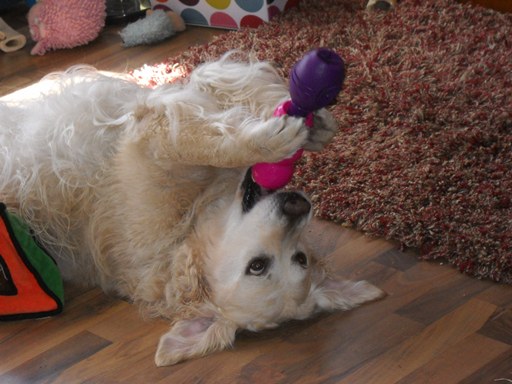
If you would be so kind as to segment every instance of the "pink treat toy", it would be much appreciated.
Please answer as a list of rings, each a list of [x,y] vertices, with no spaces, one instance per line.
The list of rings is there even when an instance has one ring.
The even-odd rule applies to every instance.
[[[51,50],[65,48],[71,48],[89,43],[97,37],[104,26],[106,15],[106,6],[104,0],[69,0],[65,1],[57,0],[41,0],[29,9],[28,18],[29,26],[31,35],[36,44],[31,51],[31,55],[42,55]]]
[[[290,91],[291,99],[278,107],[273,116],[280,116],[284,114],[306,118],[306,125],[311,127],[313,123],[313,112],[330,104],[336,98],[342,87],[344,79],[344,63],[340,56],[333,51],[325,48],[319,48],[308,53],[293,67],[290,73]],[[276,163],[257,163],[252,168],[252,178],[260,186],[270,190],[274,190],[284,187],[291,179],[293,175],[295,164],[302,154],[303,150],[299,149],[293,156]]]

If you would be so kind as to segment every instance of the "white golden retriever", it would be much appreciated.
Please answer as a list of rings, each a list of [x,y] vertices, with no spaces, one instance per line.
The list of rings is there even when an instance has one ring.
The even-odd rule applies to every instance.
[[[256,162],[272,162],[291,155],[300,147],[319,151],[333,135],[337,125],[326,109],[316,113],[314,126],[310,131],[298,117],[272,117],[273,108],[288,97],[287,85],[268,62],[234,60],[229,55],[218,61],[202,65],[182,84],[167,85],[151,90],[128,80],[105,75],[90,68],[77,68],[47,77],[37,85],[48,89],[36,93],[30,88],[0,99],[0,201],[30,224],[42,243],[56,258],[65,278],[99,285],[140,305],[152,314],[171,319],[171,330],[161,337],[155,359],[157,365],[168,365],[230,346],[238,329],[261,330],[291,319],[304,319],[321,310],[348,309],[381,296],[383,292],[366,282],[351,282],[334,278],[303,244],[302,233],[311,216],[311,207],[306,197],[297,192],[265,191],[252,182],[249,167]]]

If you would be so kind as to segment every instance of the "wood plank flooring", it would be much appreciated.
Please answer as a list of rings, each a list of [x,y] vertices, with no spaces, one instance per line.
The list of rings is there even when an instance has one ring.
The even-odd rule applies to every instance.
[[[233,349],[170,367],[156,368],[152,360],[159,337],[169,327],[163,320],[143,320],[136,307],[116,298],[107,296],[97,289],[85,290],[67,283],[65,313],[53,318],[0,323],[0,383],[315,383],[405,383],[512,383],[512,287],[474,279],[440,263],[419,262],[414,251],[401,252],[392,242],[375,238],[316,219],[308,234],[311,242],[322,256],[330,258],[335,269],[347,278],[368,280],[385,290],[388,297],[352,311],[320,315],[307,321],[286,323],[278,329],[259,333],[241,332]],[[0,53],[0,96],[34,82],[46,73],[80,63],[92,64],[103,70],[124,71],[160,61],[193,45],[204,43],[223,31],[201,28],[190,28],[180,35],[158,45],[122,49],[118,33],[119,27],[109,26],[96,41],[84,47],[54,52],[41,57],[29,56],[30,43],[23,50],[9,54]],[[28,34],[23,14],[12,12],[1,16],[14,27]]]

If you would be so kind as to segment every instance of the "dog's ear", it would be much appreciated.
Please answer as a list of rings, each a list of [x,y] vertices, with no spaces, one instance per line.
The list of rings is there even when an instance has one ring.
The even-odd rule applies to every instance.
[[[347,280],[337,277],[326,271],[324,262],[318,263],[312,276],[313,281],[311,295],[318,309],[329,311],[334,310],[347,310],[358,306],[366,302],[381,298],[386,295],[382,290],[371,284],[366,281],[353,281]]]
[[[237,328],[235,324],[225,319],[219,309],[208,300],[209,294],[209,287],[201,270],[202,250],[195,236],[190,236],[175,255],[175,265],[177,273],[180,278],[176,280],[175,291],[180,292],[179,301],[187,304],[182,307],[182,311],[176,311],[184,316],[176,319],[171,328],[167,333],[161,336],[155,357],[156,366],[165,366],[174,364],[186,359],[202,356],[210,352],[225,349],[233,344]]]
[[[160,339],[155,358],[155,362],[157,366],[165,366],[175,364],[183,360],[196,357],[199,357],[211,352],[225,349],[233,344],[237,328],[235,324],[226,320],[220,316],[213,315],[211,316],[200,316],[188,319],[181,319],[174,323],[169,332],[163,335]]]

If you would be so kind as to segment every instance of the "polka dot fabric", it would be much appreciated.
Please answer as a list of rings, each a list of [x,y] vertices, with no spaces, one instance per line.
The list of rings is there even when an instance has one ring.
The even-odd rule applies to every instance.
[[[297,4],[299,0],[151,0],[151,4],[153,9],[171,10],[180,14],[187,24],[194,25],[215,27],[227,29],[237,29],[243,27],[251,27],[255,28],[266,22]]]

